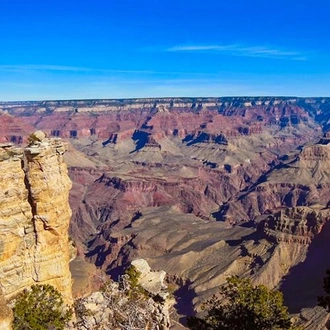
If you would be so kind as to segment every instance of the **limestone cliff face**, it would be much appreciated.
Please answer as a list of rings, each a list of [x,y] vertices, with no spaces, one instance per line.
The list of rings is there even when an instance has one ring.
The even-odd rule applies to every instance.
[[[69,269],[69,258],[70,260],[68,229],[71,212],[68,202],[68,196],[71,186],[71,182],[67,174],[67,169],[62,156],[65,151],[65,146],[60,140],[46,139],[43,134],[33,134],[28,147],[23,150],[7,144],[0,145],[0,285],[6,299],[10,298],[23,289],[32,285],[47,283],[56,287],[62,293],[66,303],[72,303],[71,282],[71,275]]]

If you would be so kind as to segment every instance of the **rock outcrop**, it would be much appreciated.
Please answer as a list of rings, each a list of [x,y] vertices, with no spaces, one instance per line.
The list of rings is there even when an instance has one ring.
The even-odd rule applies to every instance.
[[[68,197],[71,184],[63,158],[63,154],[66,149],[65,144],[59,139],[47,139],[43,132],[37,132],[29,137],[30,144],[24,150],[13,146],[7,143],[0,146],[0,286],[6,299],[13,297],[23,289],[35,284],[50,284],[57,288],[62,294],[66,303],[72,304],[71,285],[72,287],[69,265],[70,256],[68,230],[71,212],[68,202]]]
[[[289,208],[282,209],[267,217],[260,225],[267,236],[277,242],[284,241],[288,243],[293,243],[310,244],[315,235],[319,234],[324,224],[330,220],[330,212],[328,209],[318,210],[314,210],[307,207],[295,207]]]
[[[152,271],[149,265],[146,260],[142,259],[134,259],[131,263],[136,269],[140,274],[139,279],[139,283],[142,287],[144,289],[151,295],[156,296],[166,297],[165,290],[166,292],[166,286],[164,282],[166,276],[166,272],[162,270],[163,271]]]
[[[171,305],[171,300],[167,298],[168,294],[165,295],[165,290],[163,282],[163,277],[167,274],[164,272],[152,272],[146,260],[139,259],[132,262],[132,264],[140,273],[140,277],[137,278],[139,284],[145,291],[139,289],[136,291],[132,288],[128,275],[121,276],[119,282],[110,281],[105,284],[102,291],[95,292],[89,296],[78,300],[75,305],[76,307],[77,321],[72,326],[72,330],[115,329],[135,329],[168,330],[170,327],[170,316],[169,312]],[[146,283],[146,276],[152,283],[152,285]]]
[[[297,151],[293,154],[284,156],[280,163],[259,179],[257,183],[236,196],[226,203],[221,206],[219,214],[219,219],[227,221],[231,223],[238,223],[251,220],[271,210],[275,210],[281,207],[310,206],[315,205],[320,205],[327,206],[330,199],[329,191],[330,183],[330,145],[317,143],[306,146],[301,151]]]

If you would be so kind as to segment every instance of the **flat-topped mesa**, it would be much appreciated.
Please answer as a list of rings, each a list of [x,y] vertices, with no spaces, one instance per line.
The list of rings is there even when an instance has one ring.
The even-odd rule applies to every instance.
[[[330,220],[330,213],[328,209],[316,210],[306,207],[295,207],[291,208],[285,208],[268,216],[264,221],[260,223],[260,226],[268,238],[275,239],[276,242],[285,242],[292,243],[292,242],[304,244],[310,244],[315,235],[319,233],[326,222]]]
[[[320,98],[308,99],[293,97],[193,97],[182,97],[168,98],[147,98],[125,99],[111,99],[77,100],[40,101],[3,102],[0,102],[0,110],[8,111],[10,113],[39,113],[64,112],[82,112],[91,111],[98,112],[119,110],[123,110],[156,108],[163,112],[176,108],[189,108],[195,110],[199,110],[205,108],[215,108],[219,107],[232,108],[252,108],[258,106],[277,106],[296,105],[302,102],[311,104],[323,102],[327,102],[328,98]]]
[[[309,161],[316,161],[314,160],[322,161],[326,160],[329,161],[330,159],[330,146],[326,144],[316,144],[316,145],[305,147],[301,152],[298,157],[298,160]]]
[[[70,258],[68,228],[71,215],[71,210],[68,203],[68,198],[71,182],[67,174],[67,169],[62,156],[67,148],[60,139],[47,139],[43,132],[38,131],[29,137],[30,145],[23,150],[9,145],[0,145],[0,171],[1,175],[0,186],[0,285],[6,298],[12,297],[23,289],[35,284],[50,284],[57,288],[63,296],[66,303],[72,303],[71,282],[71,275],[69,269],[69,262]]]
[[[228,145],[228,140],[227,140],[225,135],[223,134],[212,134],[201,131],[197,131],[190,135],[187,135],[183,141],[188,143],[188,145],[190,145],[198,143],[213,143],[223,145]]]

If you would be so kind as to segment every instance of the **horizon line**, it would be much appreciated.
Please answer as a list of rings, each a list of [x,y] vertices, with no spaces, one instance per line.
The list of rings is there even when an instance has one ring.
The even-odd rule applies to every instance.
[[[31,103],[48,102],[65,102],[88,101],[121,101],[144,100],[157,100],[157,99],[161,100],[190,99],[196,100],[219,99],[237,98],[240,99],[330,99],[330,96],[301,96],[287,95],[289,96],[281,95],[262,95],[258,96],[244,95],[229,95],[225,96],[174,96],[144,97],[136,97],[114,98],[79,98],[57,99],[23,100],[12,100],[6,101],[0,100],[0,104],[4,104],[23,103],[27,102]]]

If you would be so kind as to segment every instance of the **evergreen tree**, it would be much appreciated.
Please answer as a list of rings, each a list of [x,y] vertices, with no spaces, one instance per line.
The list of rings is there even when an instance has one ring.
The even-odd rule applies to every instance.
[[[193,317],[188,319],[188,326],[194,330],[261,330],[292,329],[289,315],[287,309],[283,304],[283,298],[282,293],[276,290],[271,290],[263,285],[253,286],[249,279],[242,279],[236,276],[227,279],[227,283],[220,288],[220,297],[214,296],[203,305],[203,309],[206,314],[204,318]]]
[[[62,330],[69,320],[71,319],[72,311],[66,308],[61,295],[53,286],[47,284],[45,285],[33,285],[30,290],[25,290],[16,297],[13,309],[14,316],[13,327],[14,330],[46,330],[50,329],[55,330]]]

